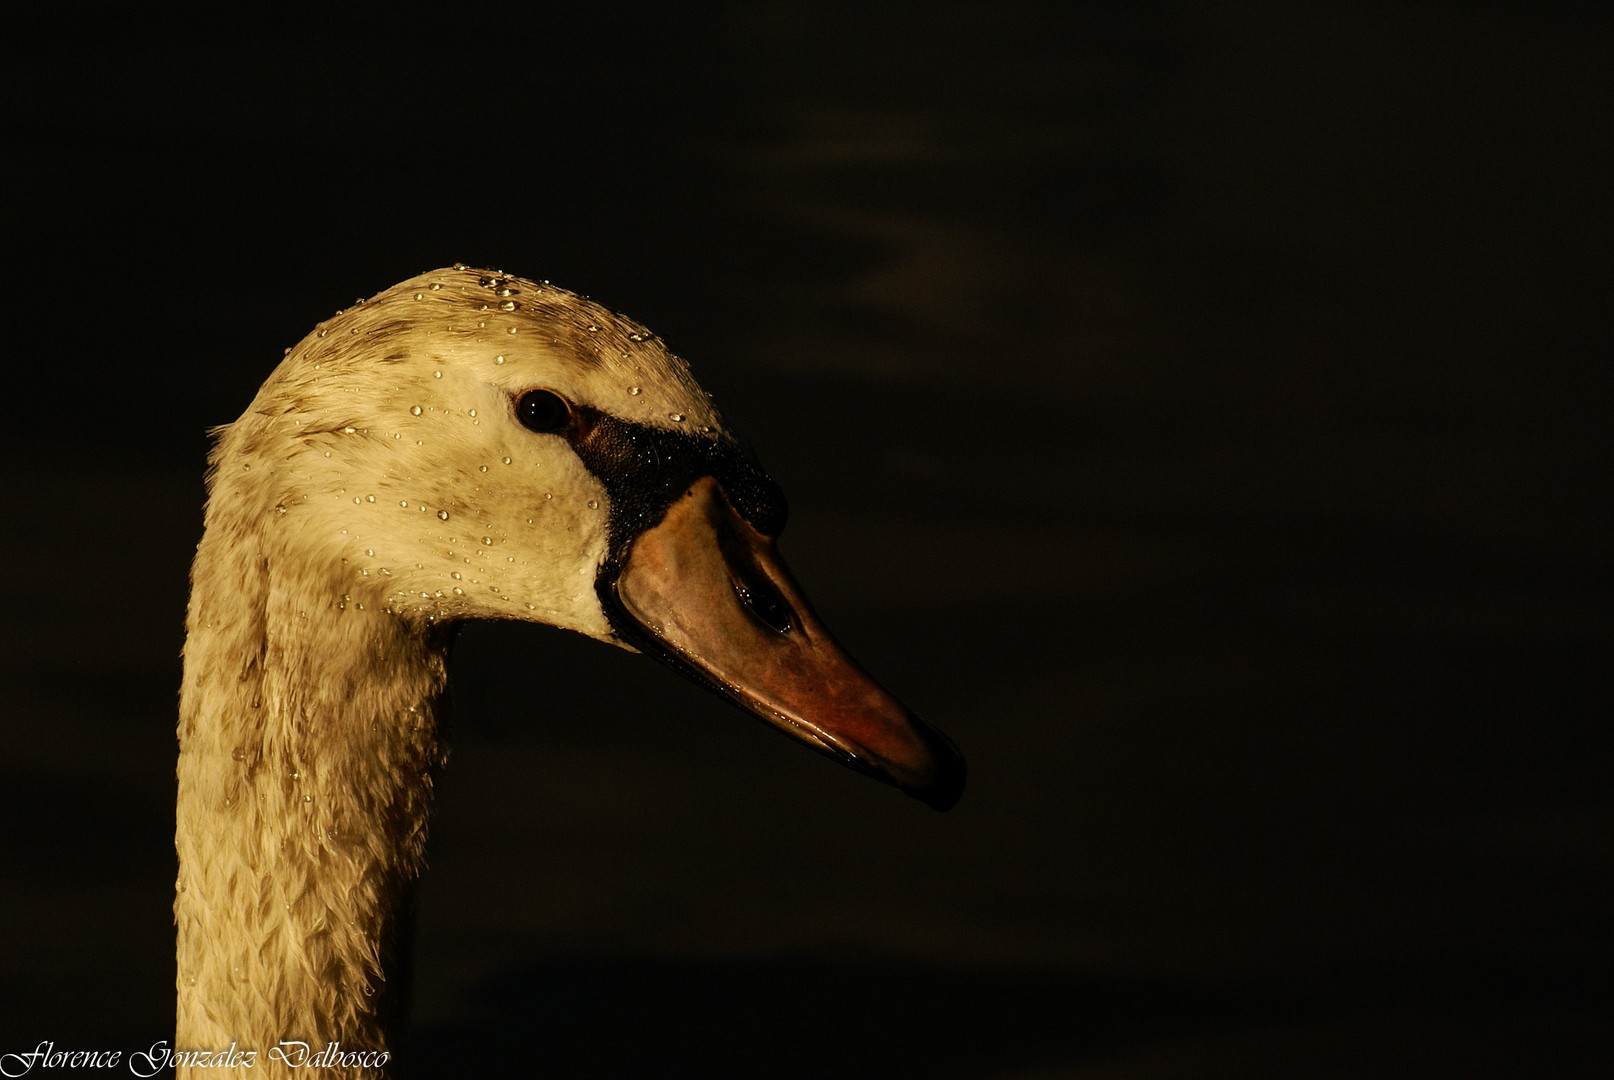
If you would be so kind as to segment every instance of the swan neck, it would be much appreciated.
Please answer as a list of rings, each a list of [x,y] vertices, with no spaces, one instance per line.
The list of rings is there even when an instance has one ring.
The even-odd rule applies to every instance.
[[[421,867],[434,772],[444,758],[436,708],[445,685],[447,636],[440,628],[411,625],[351,593],[343,567],[278,556],[271,541],[210,508],[207,528],[193,568],[179,731],[176,914],[178,945],[176,1050],[257,1050],[256,1064],[240,1075],[276,1075],[271,1050],[284,1042],[307,1044],[313,1052],[339,1041],[344,1051],[383,1053],[407,1006],[407,947],[412,889]],[[347,1068],[330,1075],[379,1076],[384,1072]],[[297,1076],[324,1075],[303,1067]],[[196,1075],[229,1075],[210,1068]]]

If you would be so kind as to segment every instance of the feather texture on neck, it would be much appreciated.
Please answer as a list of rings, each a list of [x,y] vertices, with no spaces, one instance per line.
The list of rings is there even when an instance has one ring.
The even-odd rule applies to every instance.
[[[407,947],[410,892],[422,863],[432,776],[444,753],[437,728],[436,704],[446,682],[446,629],[385,610],[385,596],[350,585],[353,572],[333,549],[312,560],[306,542],[293,551],[274,535],[287,516],[255,506],[264,498],[228,434],[215,457],[215,474],[205,535],[195,560],[181,705],[176,843],[181,867],[175,910],[179,932],[177,1049],[256,1048],[261,1056],[284,1039],[378,1051],[406,1005],[407,983],[396,970]]]

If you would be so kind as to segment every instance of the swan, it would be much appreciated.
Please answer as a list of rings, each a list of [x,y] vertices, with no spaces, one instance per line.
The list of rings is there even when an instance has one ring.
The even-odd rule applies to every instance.
[[[238,421],[214,430],[204,527],[192,567],[178,729],[176,840],[177,1011],[172,1055],[180,1076],[388,1076],[406,1012],[409,904],[423,861],[434,773],[446,760],[436,721],[453,629],[467,619],[537,620],[652,655],[806,745],[945,811],[962,794],[964,762],[951,741],[910,714],[839,648],[809,607],[774,546],[786,516],[783,496],[678,359],[645,327],[551,284],[456,264],[403,282],[326,319],[285,355]]]

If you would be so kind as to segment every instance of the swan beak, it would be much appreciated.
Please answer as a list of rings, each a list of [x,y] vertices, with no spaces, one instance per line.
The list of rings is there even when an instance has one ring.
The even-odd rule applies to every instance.
[[[634,625],[631,642],[728,697],[772,726],[850,767],[895,786],[940,811],[952,808],[962,793],[966,772],[962,755],[946,736],[922,722],[886,691],[840,647],[813,612],[780,557],[773,539],[757,531],[735,510],[714,477],[702,477],[669,507],[662,521],[635,538],[614,584],[615,601]]]

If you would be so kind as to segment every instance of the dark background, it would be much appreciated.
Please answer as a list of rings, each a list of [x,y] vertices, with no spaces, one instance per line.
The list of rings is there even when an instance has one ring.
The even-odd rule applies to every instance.
[[[414,1062],[420,1075],[962,1078],[1592,1076],[1609,1067],[1612,854],[1607,449],[1610,343],[1611,42],[1595,7],[1449,3],[907,5],[867,2],[391,8],[253,23],[57,14],[6,24],[1,55],[6,306],[0,633],[0,1047],[145,1047],[172,1034],[173,729],[188,559],[200,531],[205,428],[234,419],[285,349],[339,306],[454,259],[556,281],[647,322],[687,358],[793,499],[786,551],[826,619],[881,680],[962,744],[973,768],[964,802],[942,817],[791,745],[648,661],[541,628],[468,627],[455,656],[460,714],[421,898]]]

